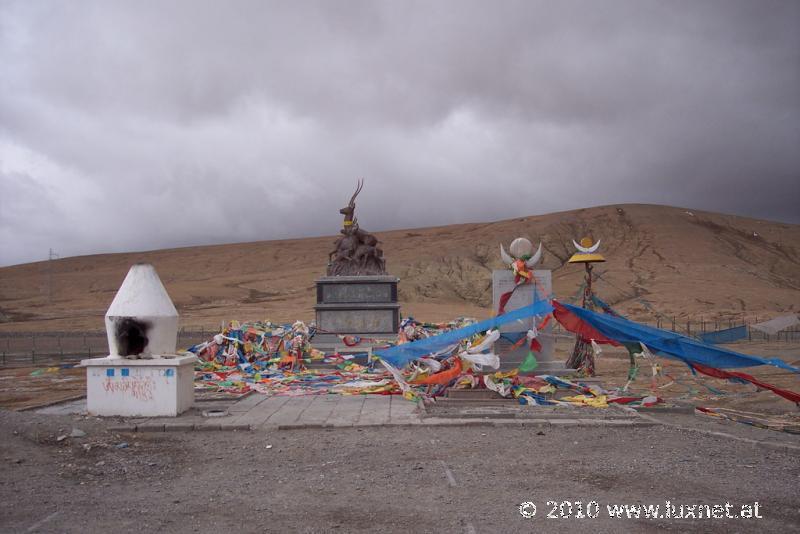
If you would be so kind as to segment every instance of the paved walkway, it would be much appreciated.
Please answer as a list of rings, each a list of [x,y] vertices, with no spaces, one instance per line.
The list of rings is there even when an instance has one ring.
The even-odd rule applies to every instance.
[[[310,428],[328,428],[423,425],[458,426],[485,425],[574,426],[649,426],[655,423],[631,414],[612,414],[607,410],[599,410],[594,417],[589,410],[579,410],[572,415],[550,410],[545,407],[530,407],[525,414],[511,418],[492,413],[472,414],[467,417],[446,413],[438,415],[435,410],[428,412],[422,407],[399,396],[367,395],[362,396],[322,395],[293,397],[281,396],[269,397],[258,394],[252,394],[236,402],[225,401],[199,402],[190,411],[177,417],[127,418],[118,423],[110,421],[109,429],[120,431],[159,432],[205,430],[280,430]],[[61,404],[37,411],[43,414],[86,413],[85,400]],[[209,416],[211,412],[218,412],[219,416]]]
[[[415,404],[397,396],[383,396],[377,395],[359,396],[322,395],[293,397],[281,396],[269,397],[258,394],[252,394],[241,400],[227,406],[211,403],[198,403],[193,410],[176,418],[131,419],[125,427],[135,426],[137,431],[223,430],[272,430],[296,428],[314,428],[421,424],[421,415]],[[203,414],[216,408],[226,415],[210,417]]]

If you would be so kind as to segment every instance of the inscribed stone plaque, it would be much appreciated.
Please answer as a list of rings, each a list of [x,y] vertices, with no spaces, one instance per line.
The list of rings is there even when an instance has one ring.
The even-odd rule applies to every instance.
[[[321,330],[331,332],[366,333],[396,333],[397,326],[395,322],[395,310],[389,309],[377,309],[351,310],[317,310],[317,322]]]
[[[323,303],[372,303],[391,302],[392,298],[392,286],[389,284],[378,284],[359,283],[355,284],[322,284]]]

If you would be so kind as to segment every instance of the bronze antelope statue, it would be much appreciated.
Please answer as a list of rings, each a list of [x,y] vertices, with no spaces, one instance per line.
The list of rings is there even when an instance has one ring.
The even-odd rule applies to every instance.
[[[378,240],[371,234],[359,228],[357,219],[355,215],[355,199],[363,188],[364,183],[363,179],[358,181],[358,185],[347,206],[340,209],[340,213],[344,216],[343,227],[340,231],[343,235],[336,240],[334,250],[330,252],[327,272],[328,276],[351,276],[385,274],[385,262],[382,251],[378,245]]]

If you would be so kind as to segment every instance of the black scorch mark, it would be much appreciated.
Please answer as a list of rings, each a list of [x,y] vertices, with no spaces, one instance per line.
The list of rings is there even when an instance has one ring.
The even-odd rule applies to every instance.
[[[118,350],[120,356],[131,356],[141,354],[144,350],[148,343],[147,333],[151,325],[147,322],[138,320],[134,318],[126,317],[128,318],[122,318],[117,321],[115,334]]]

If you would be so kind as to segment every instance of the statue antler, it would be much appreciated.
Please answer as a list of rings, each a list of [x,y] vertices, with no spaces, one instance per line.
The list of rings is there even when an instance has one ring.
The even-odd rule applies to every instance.
[[[364,182],[362,178],[358,181],[358,185],[357,188],[355,192],[350,200],[348,205],[351,207],[355,207],[355,200],[358,194],[359,194],[363,187]]]

